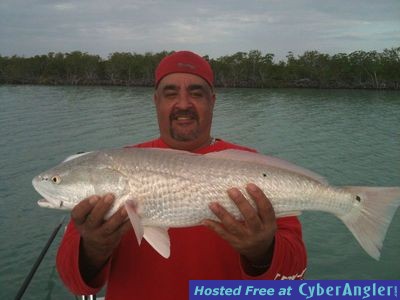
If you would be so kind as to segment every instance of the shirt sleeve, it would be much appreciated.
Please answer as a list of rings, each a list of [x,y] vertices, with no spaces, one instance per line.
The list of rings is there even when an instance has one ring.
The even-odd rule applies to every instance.
[[[269,269],[264,273],[258,276],[250,276],[242,269],[242,275],[243,279],[281,280],[286,279],[303,279],[306,270],[307,260],[306,250],[303,242],[302,235],[301,225],[297,217],[285,217],[277,219],[277,230],[275,234],[274,254]]]
[[[107,278],[110,267],[110,262],[107,263],[92,282],[86,283],[82,277],[79,268],[80,235],[71,220],[65,232],[57,253],[56,262],[56,266],[61,279],[71,292],[76,295],[90,295],[97,294],[105,283]]]

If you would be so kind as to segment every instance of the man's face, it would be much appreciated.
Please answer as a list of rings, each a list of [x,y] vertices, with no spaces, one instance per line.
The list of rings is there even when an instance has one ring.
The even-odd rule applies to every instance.
[[[204,79],[196,75],[183,73],[174,73],[164,77],[160,82],[156,90],[154,98],[158,119],[161,137],[168,145],[174,148],[188,150],[194,150],[209,143],[211,138],[210,135],[215,96],[211,88]]]

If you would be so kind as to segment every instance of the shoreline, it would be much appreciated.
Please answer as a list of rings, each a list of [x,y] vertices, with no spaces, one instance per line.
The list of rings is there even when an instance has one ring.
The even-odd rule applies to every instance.
[[[287,84],[266,86],[257,86],[235,85],[227,85],[215,84],[214,86],[215,88],[224,89],[308,89],[331,90],[359,90],[382,91],[400,91],[400,85],[396,87],[391,86],[389,87],[380,87],[378,88],[366,85],[362,86],[351,86],[347,85],[327,86],[311,85],[295,84]],[[10,85],[17,86],[64,86],[87,87],[121,87],[154,88],[154,83],[146,84],[124,83],[117,83],[107,82],[101,81],[103,82],[88,82],[81,83],[59,82],[54,83],[44,82],[0,82],[0,86]]]
[[[263,53],[258,50],[252,50],[248,52],[241,52],[216,58],[204,57],[210,64],[213,70],[215,87],[250,88],[299,88],[332,89],[398,90],[400,90],[400,46],[389,49],[385,49],[381,52],[359,50],[348,54],[342,53],[331,55],[314,51],[306,51],[301,55],[294,56],[290,51],[285,59],[277,62],[273,53]],[[33,57],[22,57],[14,56],[10,57],[0,56],[0,84],[22,84],[99,86],[140,86],[149,87],[154,86],[154,74],[156,67],[161,59],[172,52],[164,51],[157,53],[150,53],[140,54],[133,52],[117,52],[110,54],[107,59],[102,59],[99,55],[78,51],[67,53],[58,53],[50,52],[46,55],[37,55]]]

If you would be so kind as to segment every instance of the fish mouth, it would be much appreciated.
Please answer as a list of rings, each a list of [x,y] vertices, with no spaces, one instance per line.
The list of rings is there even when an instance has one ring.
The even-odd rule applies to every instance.
[[[41,182],[43,182],[43,177],[37,176],[32,180],[32,184],[34,188],[43,198],[39,199],[37,203],[40,207],[58,209],[69,209],[70,205],[67,202],[60,199],[55,199],[49,195],[48,191],[45,187],[41,185]]]
[[[44,198],[40,199],[37,202],[37,203],[40,207],[49,208],[53,208],[54,206],[55,205],[46,199]]]
[[[61,200],[49,200],[44,198],[37,200],[37,204],[41,207],[46,208],[59,209],[66,210],[70,209],[70,206],[65,202]]]

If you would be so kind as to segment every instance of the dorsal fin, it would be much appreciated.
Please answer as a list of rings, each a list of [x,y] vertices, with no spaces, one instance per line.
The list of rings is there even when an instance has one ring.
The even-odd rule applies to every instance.
[[[184,150],[175,149],[169,148],[136,148],[134,149],[139,149],[148,152],[158,152],[162,153],[163,152],[187,155],[196,156],[200,156],[200,154]],[[126,148],[129,149],[131,148]]]
[[[61,162],[64,163],[66,162],[82,156],[86,155],[90,153],[92,153],[92,151],[88,152],[79,152],[76,154],[69,156],[64,160]]]
[[[247,151],[231,149],[205,154],[206,156],[211,157],[226,159],[241,161],[251,162],[265,165],[271,167],[282,169],[308,177],[323,184],[327,184],[327,180],[325,178],[318,174],[305,168],[296,165],[288,161],[275,157]]]

